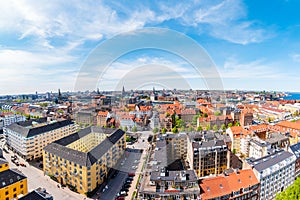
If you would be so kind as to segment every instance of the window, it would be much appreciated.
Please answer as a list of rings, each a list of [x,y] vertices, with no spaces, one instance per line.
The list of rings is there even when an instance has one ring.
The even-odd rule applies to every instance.
[[[6,190],[5,195],[8,195],[10,193],[7,191]]]
[[[23,188],[23,184],[22,185],[21,183],[20,188]]]
[[[17,194],[14,194],[13,197],[16,198],[17,196]]]
[[[16,190],[16,188],[13,188],[14,193]]]

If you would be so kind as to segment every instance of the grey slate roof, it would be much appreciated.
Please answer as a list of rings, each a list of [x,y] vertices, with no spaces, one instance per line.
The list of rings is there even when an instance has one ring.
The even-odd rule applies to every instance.
[[[300,159],[300,142],[291,146],[290,147],[291,151],[294,153],[298,160],[299,157]]]
[[[45,151],[56,155],[60,157],[80,165],[83,166],[90,167],[96,162],[126,133],[119,129],[106,129],[94,127],[89,127],[73,134],[56,141],[48,145],[44,149]],[[66,146],[83,137],[93,132],[98,133],[104,133],[109,135],[103,141],[88,152],[83,152],[79,151],[66,147]]]
[[[18,199],[21,200],[53,200],[53,196],[47,192],[45,188],[37,188],[26,195]]]
[[[18,199],[21,200],[48,200],[42,196],[37,192],[34,190],[32,191],[25,196],[24,196]]]
[[[0,172],[0,189],[3,188],[7,187],[7,186],[15,183],[24,179],[26,179],[26,177],[22,174],[13,170],[9,169],[10,170],[7,170]]]
[[[254,158],[247,159],[247,162],[252,166],[258,171],[260,172],[275,165],[276,164],[292,156],[293,156],[293,154],[289,152],[282,150],[275,152],[274,154],[268,155],[264,157],[257,159],[252,159]]]
[[[31,125],[30,123],[28,126],[27,121],[25,124],[20,122],[14,123],[6,127],[6,128],[18,133],[24,137],[29,138],[27,137],[32,137],[40,134],[54,130],[75,123],[70,120],[62,120],[64,121],[60,121],[49,124],[43,126],[37,127],[30,127],[28,128],[29,125]]]

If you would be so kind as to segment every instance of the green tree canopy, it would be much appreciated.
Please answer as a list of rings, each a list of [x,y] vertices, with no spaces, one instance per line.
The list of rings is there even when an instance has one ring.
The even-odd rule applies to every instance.
[[[221,128],[224,132],[226,130],[226,126],[227,125],[223,124],[222,123]]]
[[[230,123],[229,122],[228,127],[232,127],[233,125],[234,124]]]
[[[218,125],[216,123],[213,127],[214,132],[215,131],[218,131]]]
[[[168,131],[167,130],[166,128],[162,128],[161,133],[164,134]]]
[[[206,127],[206,130],[211,130],[211,127],[209,123]]]
[[[133,125],[132,132],[137,132],[137,128],[138,127],[134,126]]]
[[[240,126],[240,122],[237,121],[235,124],[235,126]]]
[[[198,126],[197,129],[197,131],[202,131],[203,130],[202,126]]]
[[[153,133],[157,133],[159,131],[157,127],[156,126],[153,130],[152,129]]]
[[[215,117],[216,116],[220,116],[221,114],[222,113],[218,110],[214,112]]]
[[[173,127],[175,128],[172,128],[172,132],[174,133],[178,133],[178,131],[177,127]]]
[[[287,189],[282,192],[281,193],[277,194],[275,200],[296,200],[300,199],[300,177],[298,177],[295,181],[293,185],[289,186]]]
[[[191,126],[189,127],[188,128],[188,132],[191,132],[195,129]]]

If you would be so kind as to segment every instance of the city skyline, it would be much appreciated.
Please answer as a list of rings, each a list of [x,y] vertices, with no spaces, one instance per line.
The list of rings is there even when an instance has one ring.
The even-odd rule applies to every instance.
[[[29,1],[13,1],[0,3],[0,58],[1,71],[0,78],[0,95],[10,94],[55,91],[59,88],[63,91],[73,91],[77,75],[92,50],[105,41],[121,33],[151,27],[171,29],[184,34],[192,39],[204,48],[214,62],[223,81],[224,89],[232,89],[286,91],[300,91],[300,87],[294,84],[298,79],[300,57],[299,40],[299,14],[297,10],[300,6],[300,2],[293,0],[288,1],[277,0],[270,3],[259,1],[241,1],[237,0],[180,2],[181,3],[165,2],[137,1],[127,5],[125,0],[117,3],[107,1],[83,3],[79,1],[72,1],[65,3],[58,1],[44,2],[37,2]],[[117,59],[109,66],[109,70],[103,75],[101,90],[113,90],[124,75],[141,66],[158,65],[167,66],[183,77],[193,89],[206,89],[200,76],[194,76],[195,72],[191,65],[182,58],[169,52],[148,49],[144,49],[139,51],[131,52]],[[128,87],[124,84],[126,89],[136,89]],[[175,84],[173,88],[181,88]]]

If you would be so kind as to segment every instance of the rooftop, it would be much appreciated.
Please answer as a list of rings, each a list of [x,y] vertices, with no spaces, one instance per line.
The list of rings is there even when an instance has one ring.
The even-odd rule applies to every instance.
[[[47,132],[57,129],[61,128],[68,125],[74,124],[71,120],[55,121],[46,122],[48,121],[46,120],[45,122],[45,118],[41,118],[43,119],[32,120],[24,122],[20,122],[14,123],[6,127],[9,129],[20,134],[21,136],[26,137],[26,138],[31,137]]]
[[[26,179],[26,177],[22,174],[21,173],[11,169],[10,169],[0,172],[0,189],[8,186],[9,185],[13,184],[22,180]]]
[[[47,192],[45,188],[37,188],[37,189],[32,191],[26,195],[18,199],[21,200],[51,200],[53,199],[52,195]]]
[[[44,151],[54,154],[60,157],[80,165],[88,167],[92,165],[96,162],[126,133],[120,129],[112,129],[96,127],[89,127],[73,134],[56,141],[48,145],[44,149]],[[92,133],[99,134],[106,134],[106,138],[100,143],[90,150],[91,151],[85,152],[79,151],[66,146],[85,136]]]
[[[247,188],[254,185],[259,184],[259,182],[256,177],[254,173],[251,169],[246,169],[242,170],[234,171],[227,175],[223,175],[215,177],[209,178],[208,178],[201,180],[200,186],[203,192],[201,196],[203,200],[204,199],[209,199],[218,197],[230,194],[234,192],[238,191],[243,188]]]
[[[274,153],[258,159],[250,158],[246,160],[250,166],[254,167],[257,171],[261,172],[271,167],[284,160],[293,156],[293,154],[289,152],[283,150],[279,150]]]

